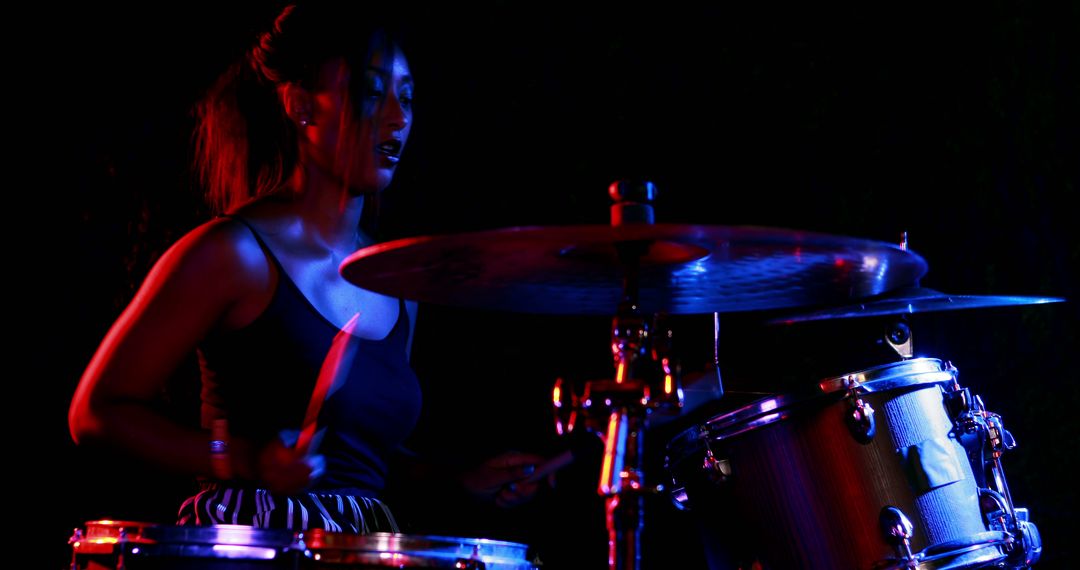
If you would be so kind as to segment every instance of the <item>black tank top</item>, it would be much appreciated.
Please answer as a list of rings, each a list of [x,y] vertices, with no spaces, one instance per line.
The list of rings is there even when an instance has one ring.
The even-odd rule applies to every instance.
[[[238,330],[213,335],[198,346],[202,380],[202,421],[205,428],[214,418],[228,418],[230,432],[262,443],[276,436],[281,429],[300,430],[322,363],[339,329],[325,318],[305,297],[255,229],[243,219],[231,217],[245,224],[253,233],[260,246],[277,269],[278,282],[270,304],[250,325]],[[409,319],[402,299],[398,319],[384,340],[351,339],[359,344],[346,380],[328,396],[320,411],[318,426],[327,429],[317,451],[326,457],[326,473],[313,490],[374,497],[384,488],[390,456],[395,453],[417,424],[421,405],[420,384],[408,361]]]

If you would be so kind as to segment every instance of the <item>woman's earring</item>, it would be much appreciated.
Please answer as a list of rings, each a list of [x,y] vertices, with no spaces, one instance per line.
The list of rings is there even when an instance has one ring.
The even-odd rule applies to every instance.
[[[314,122],[311,119],[308,113],[302,113],[297,120],[298,124],[302,127],[314,126]]]

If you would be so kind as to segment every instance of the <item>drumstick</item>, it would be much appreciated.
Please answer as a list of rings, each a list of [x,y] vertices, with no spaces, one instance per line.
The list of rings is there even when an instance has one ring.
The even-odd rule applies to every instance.
[[[558,454],[553,456],[536,466],[534,472],[525,479],[526,482],[535,482],[571,464],[577,458],[591,456],[602,452],[602,440],[591,433],[578,430],[566,435],[567,449]]]
[[[324,360],[308,405],[295,448],[298,452],[305,454],[314,450],[309,448],[315,439],[318,416],[322,406],[334,385],[340,386],[348,374],[357,349],[357,344],[351,341],[360,315],[357,312],[335,336]]]
[[[574,456],[572,450],[567,450],[559,454],[550,458],[537,466],[531,475],[523,480],[526,482],[536,482],[573,462]]]

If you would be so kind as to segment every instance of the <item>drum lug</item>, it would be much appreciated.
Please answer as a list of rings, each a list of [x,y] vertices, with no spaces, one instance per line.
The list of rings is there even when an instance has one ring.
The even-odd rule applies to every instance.
[[[914,534],[914,526],[906,515],[898,507],[886,506],[881,511],[879,518],[880,529],[886,542],[895,548],[898,558],[909,568],[917,568],[917,558],[911,549],[911,539]]]
[[[851,389],[847,397],[850,407],[846,416],[847,426],[856,441],[863,444],[869,444],[873,439],[876,433],[875,411],[871,405],[860,397],[855,391],[855,389]]]
[[[858,378],[854,375],[843,377],[843,384],[846,389],[846,394],[844,398],[848,403],[849,408],[845,416],[848,429],[856,441],[862,444],[869,444],[873,439],[876,433],[875,409],[861,397]]]
[[[705,447],[705,453],[702,463],[702,467],[708,479],[714,483],[722,483],[728,480],[732,473],[732,467],[729,459],[717,459],[709,443],[707,428],[703,430],[702,436]]]
[[[728,480],[732,473],[731,461],[727,459],[717,459],[713,454],[711,450],[707,450],[702,467],[710,481],[717,483],[722,483]]]

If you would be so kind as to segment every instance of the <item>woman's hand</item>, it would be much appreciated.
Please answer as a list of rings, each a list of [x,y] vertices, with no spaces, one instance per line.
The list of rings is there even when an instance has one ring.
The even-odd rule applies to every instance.
[[[257,482],[273,494],[294,495],[309,489],[325,472],[325,460],[323,456],[314,453],[323,432],[319,431],[306,451],[296,449],[295,445],[299,434],[297,430],[285,430],[280,433],[280,437],[271,441],[260,450],[256,458],[255,471]]]
[[[533,498],[545,480],[550,486],[554,486],[554,473],[542,473],[537,471],[537,467],[546,461],[544,457],[534,454],[511,451],[499,455],[466,472],[461,475],[461,483],[470,494],[479,499],[492,501],[499,507],[513,507],[524,503]]]

